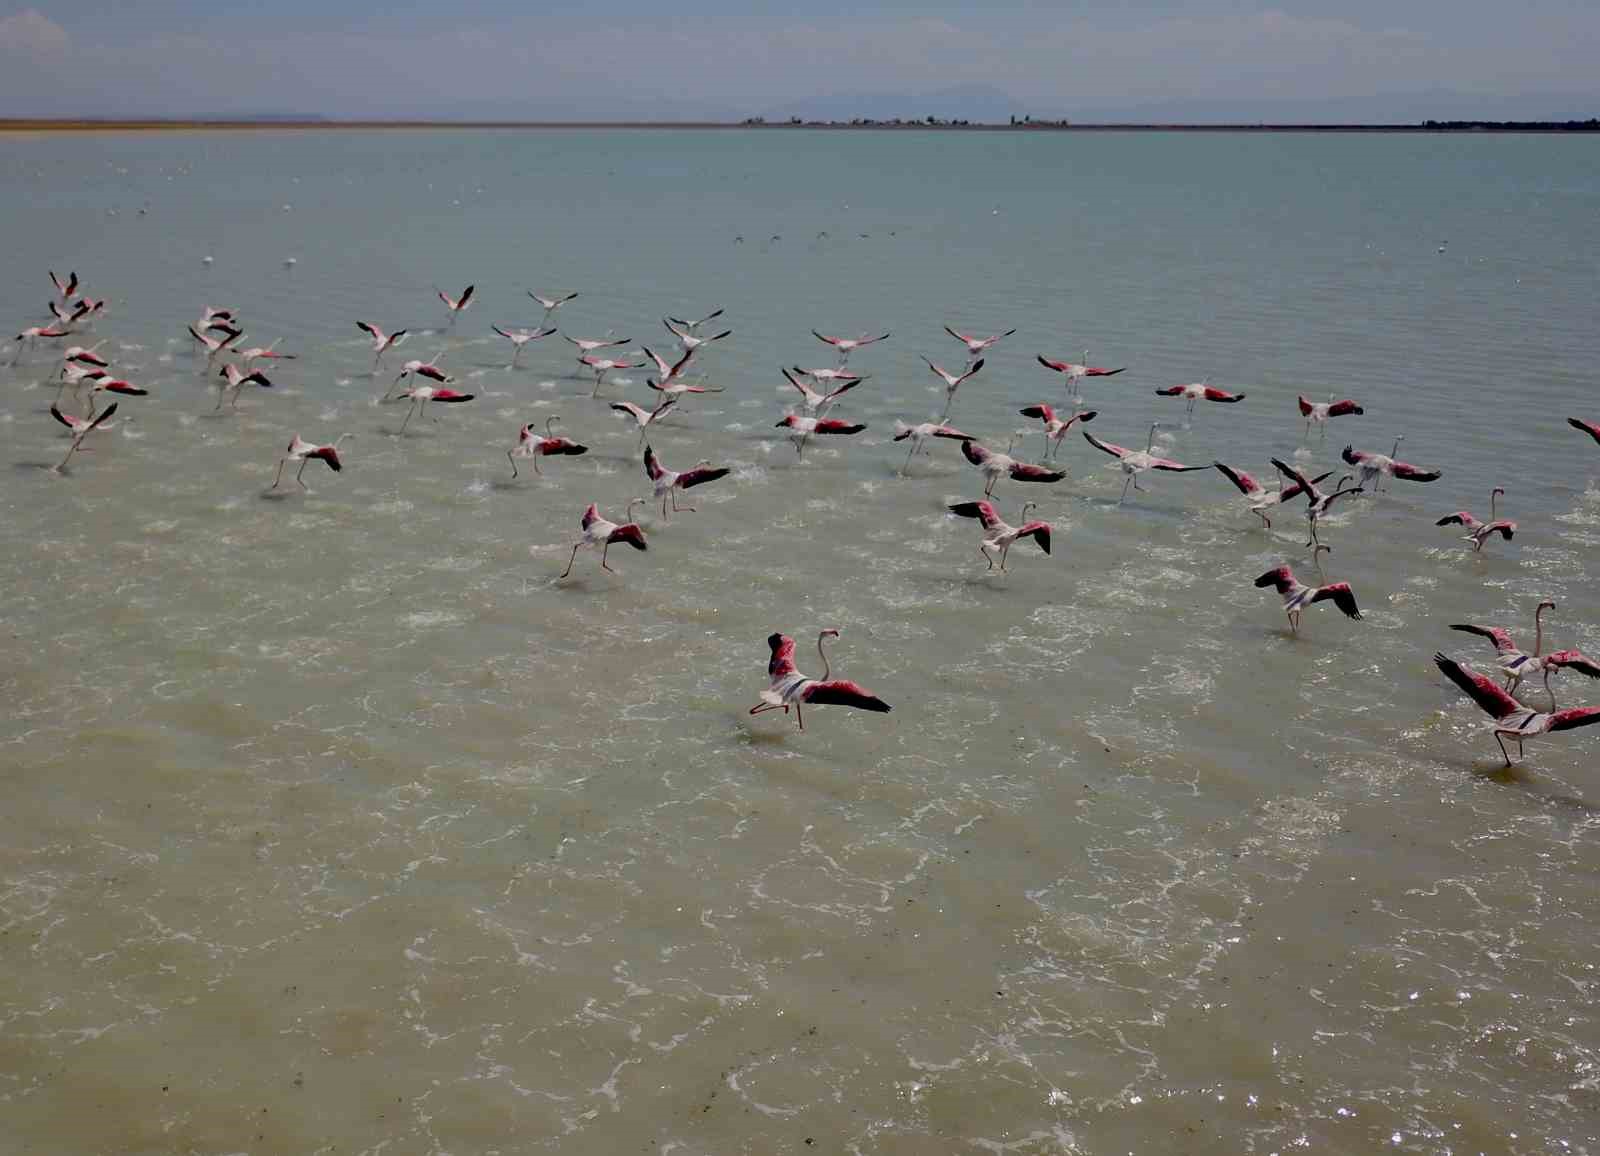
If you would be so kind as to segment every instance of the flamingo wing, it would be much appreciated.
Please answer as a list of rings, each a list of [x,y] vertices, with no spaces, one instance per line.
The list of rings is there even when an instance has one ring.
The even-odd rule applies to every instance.
[[[1039,483],[1056,483],[1067,477],[1065,471],[1052,470],[1042,466],[1024,463],[1013,463],[1007,473],[1015,481]]]
[[[101,384],[100,388],[108,391],[131,396],[148,396],[149,390],[119,380]],[[263,379],[263,384],[270,384]],[[251,379],[246,377],[246,381]]]
[[[447,389],[436,391],[431,399],[436,402],[449,403],[460,403],[469,402],[475,399],[475,394],[461,393]]]
[[[1086,429],[1083,433],[1084,438],[1092,445],[1106,453],[1121,459],[1132,452],[1125,448],[1108,442],[1101,441]]]
[[[1481,524],[1469,511],[1461,510],[1444,516],[1438,519],[1435,526],[1460,525],[1470,528],[1475,528]]]
[[[972,436],[947,425],[938,425],[930,431],[931,437],[969,442],[972,440]]]
[[[1358,607],[1352,590],[1348,583],[1340,582],[1319,587],[1309,601],[1314,602],[1325,600],[1332,600],[1337,608],[1351,619],[1359,620],[1363,617]]]
[[[975,375],[984,367],[985,359],[980,358],[964,373],[958,378],[956,384],[958,385]]]
[[[768,669],[769,676],[776,678],[782,677],[794,672],[796,668],[793,659],[796,644],[792,637],[778,633],[772,633],[767,641],[771,651]]]
[[[1056,418],[1052,407],[1045,402],[1024,407],[1018,412],[1023,416],[1040,419],[1048,423]]]
[[[469,284],[464,290],[455,305],[458,310],[466,307],[474,294],[475,286]]]
[[[885,713],[891,710],[891,706],[853,681],[840,679],[823,682],[811,682],[801,693],[802,701],[819,704],[842,705],[875,712]]]
[[[1297,395],[1297,404],[1299,411],[1303,416],[1308,417],[1314,412],[1314,404],[1307,399],[1304,395]]]
[[[596,521],[600,520],[596,504],[591,502],[586,509],[581,520],[581,526],[586,532]]]
[[[992,504],[987,501],[979,500],[952,504],[947,507],[950,511],[960,517],[977,518],[985,530],[991,530],[1002,523]]]
[[[1600,678],[1600,664],[1579,651],[1573,650],[1564,650],[1551,653],[1544,659],[1545,665],[1572,669],[1592,678]]]
[[[1513,539],[1517,526],[1517,522],[1506,520],[1501,520],[1490,523],[1484,532],[1488,535],[1499,534],[1504,540],[1509,541]]]
[[[687,489],[719,479],[730,473],[730,469],[725,467],[710,468],[706,467],[700,467],[680,473],[676,483],[680,488]]]
[[[828,434],[849,435],[859,433],[868,427],[863,423],[852,423],[839,419],[822,419],[817,421],[813,432],[817,434]]]
[[[1150,468],[1168,472],[1191,472],[1211,468],[1203,465],[1199,466],[1184,465],[1171,459],[1161,458],[1153,458],[1150,464]]]
[[[1448,624],[1451,629],[1477,635],[1490,640],[1499,654],[1514,653],[1520,651],[1507,630],[1497,627],[1484,627],[1471,624]]]
[[[1071,363],[1060,361],[1053,361],[1048,359],[1041,355],[1036,355],[1036,360],[1042,365],[1047,368],[1060,373],[1066,373],[1072,368]]]
[[[1289,565],[1283,565],[1263,574],[1253,581],[1256,588],[1263,588],[1270,585],[1275,587],[1280,594],[1288,593],[1296,584],[1296,579]]]
[[[847,380],[841,385],[823,396],[823,401],[827,402],[836,398],[860,384],[860,379]]]
[[[1549,731],[1572,729],[1600,722],[1600,707],[1586,707],[1584,708],[1574,708],[1552,713],[1549,717]]]
[[[1393,476],[1400,479],[1421,482],[1431,482],[1442,476],[1442,471],[1436,469],[1430,470],[1400,461],[1394,461],[1393,466]]]
[[[1523,710],[1521,704],[1487,677],[1462,666],[1441,652],[1434,655],[1435,666],[1493,718],[1500,719]]]
[[[1341,458],[1348,464],[1361,466],[1373,455],[1365,451],[1355,451],[1352,445],[1348,445],[1341,451]]]
[[[1047,556],[1051,553],[1051,539],[1052,529],[1049,523],[1042,521],[1036,521],[1025,524],[1018,532],[1018,540],[1032,536]]]
[[[1265,493],[1264,487],[1251,475],[1244,471],[1236,470],[1225,463],[1218,461],[1213,463],[1214,467],[1232,482],[1241,493],[1248,497],[1255,497]]]
[[[813,329],[814,336],[826,343],[837,346],[840,342],[840,338],[822,335],[821,333]]]
[[[305,456],[318,459],[325,462],[333,471],[338,472],[342,470],[342,463],[334,446],[329,445],[317,447]]]
[[[1110,376],[1119,374],[1125,371],[1125,367],[1110,369],[1098,367],[1085,367],[1084,376]]]
[[[1589,434],[1596,442],[1600,444],[1600,424],[1586,421],[1575,417],[1567,418],[1568,424],[1573,427]]]
[[[646,474],[653,481],[659,480],[665,472],[653,450],[652,446],[647,443],[644,453],[643,463]]]
[[[80,419],[71,418],[63,413],[56,404],[52,404],[50,410],[51,416],[61,424],[71,430],[75,432],[82,423]]]
[[[1205,400],[1223,403],[1234,403],[1244,400],[1247,395],[1243,393],[1232,393],[1209,386],[1204,388],[1202,395]]]
[[[992,456],[992,452],[976,440],[967,440],[962,442],[962,453],[974,465],[981,466]]]
[[[1327,416],[1364,415],[1364,408],[1354,400],[1344,399],[1330,404]]]

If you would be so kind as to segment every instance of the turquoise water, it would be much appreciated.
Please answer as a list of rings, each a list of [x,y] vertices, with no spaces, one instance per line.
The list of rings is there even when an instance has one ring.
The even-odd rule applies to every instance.
[[[60,476],[51,349],[26,350],[0,374],[0,453],[7,463],[0,890],[0,1097],[9,1134],[34,1151],[1115,1152],[1596,1152],[1596,733],[1536,739],[1514,772],[1430,656],[1492,657],[1450,622],[1498,623],[1525,637],[1541,597],[1552,645],[1599,650],[1600,449],[1565,418],[1600,420],[1594,373],[1600,158],[1591,140],[1545,137],[704,132],[416,132],[13,136],[0,177],[8,334],[44,320],[51,268],[111,302],[88,336],[152,396],[129,399]],[[1298,509],[1263,530],[1219,473],[1149,474],[1124,505],[1115,464],[1069,433],[1061,485],[996,487],[1004,517],[1032,498],[1055,529],[1051,556],[1019,543],[1002,578],[984,571],[977,526],[944,513],[983,488],[950,442],[902,467],[892,423],[938,416],[944,391],[921,361],[963,362],[942,326],[1006,337],[954,400],[955,425],[1033,459],[1041,441],[1017,408],[1066,396],[1035,354],[1129,368],[1082,386],[1100,438],[1161,451],[1195,465],[1221,458],[1268,479],[1274,454],[1321,473],[1347,443],[1444,469],[1442,480],[1351,501],[1322,522],[1328,577],[1352,583],[1365,621],[1314,605],[1296,638],[1255,576],[1285,560],[1312,576]],[[696,358],[707,385],[650,435],[668,466],[730,466],[669,522],[643,512],[649,552],[580,553],[572,579],[557,581],[590,500],[614,518],[649,487],[612,398],[652,404],[642,370],[610,375],[599,402],[559,337],[529,345],[518,368],[491,329],[540,321],[524,290],[581,292],[555,316],[567,334],[673,347],[660,319],[723,308],[733,335]],[[810,332],[893,334],[850,359],[869,378],[834,411],[870,428],[794,452],[774,426],[793,397],[778,367],[834,362]],[[834,626],[833,667],[894,704],[888,716],[831,707],[751,718],[775,629],[797,636],[802,671],[819,673],[813,638]],[[237,307],[249,340],[298,354],[224,410],[184,328],[207,305]],[[390,362],[434,355],[478,399],[402,424],[355,320],[412,331]],[[550,417],[590,450],[513,483],[505,456],[521,423]],[[310,492],[267,495],[284,444],[348,433],[344,472],[307,469]],[[1436,517],[1485,506],[1495,484],[1519,533],[1476,554]],[[1305,439],[1294,395],[1358,397],[1367,409]],[[1203,379],[1248,396],[1192,415],[1154,388]],[[1600,701],[1600,689],[1569,673],[1556,683],[1563,707]],[[478,290],[452,330],[434,294]]]

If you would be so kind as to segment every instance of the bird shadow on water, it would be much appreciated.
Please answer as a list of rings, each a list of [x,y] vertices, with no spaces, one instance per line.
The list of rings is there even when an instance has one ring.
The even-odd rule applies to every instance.
[[[1527,769],[1520,762],[1509,766],[1491,763],[1474,763],[1469,770],[1472,775],[1483,781],[1517,789],[1526,795],[1548,805],[1579,812],[1586,815],[1600,815],[1600,804],[1557,789],[1553,789],[1534,772]]]

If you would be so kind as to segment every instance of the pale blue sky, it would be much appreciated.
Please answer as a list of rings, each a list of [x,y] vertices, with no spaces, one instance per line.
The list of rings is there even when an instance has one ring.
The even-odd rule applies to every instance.
[[[171,0],[13,7],[0,0],[0,110],[7,115],[191,115],[281,111],[360,116],[741,116],[805,107],[817,98],[893,93],[919,95],[954,86],[992,86],[1034,113],[1071,115],[1152,107],[1246,111],[1276,120],[1344,110],[1362,119],[1442,115],[1586,115],[1600,114],[1594,51],[1600,40],[1600,4],[1590,0],[1527,0],[1515,5],[1474,0],[1349,0],[1341,4],[1220,0],[1053,3],[1001,0],[989,4],[816,2],[802,6],[753,0],[598,3],[461,0],[451,3]]]

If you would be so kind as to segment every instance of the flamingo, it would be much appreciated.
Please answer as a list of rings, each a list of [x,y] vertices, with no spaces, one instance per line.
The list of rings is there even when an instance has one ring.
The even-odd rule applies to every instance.
[[[518,445],[506,453],[513,467],[513,478],[518,478],[516,458],[532,458],[536,473],[543,474],[539,464],[540,457],[551,455],[581,455],[587,452],[587,447],[563,436],[555,435],[552,426],[560,417],[550,416],[545,421],[545,437],[540,437],[535,426],[531,423],[520,426]]]
[[[1442,471],[1436,469],[1430,470],[1397,460],[1393,457],[1405,435],[1397,435],[1390,455],[1384,455],[1363,451],[1355,451],[1352,446],[1347,445],[1340,455],[1344,461],[1360,468],[1362,485],[1381,476],[1419,482],[1430,482],[1436,480],[1442,475]],[[1374,492],[1381,492],[1381,485],[1374,485]]]
[[[678,378],[687,367],[694,355],[694,350],[687,350],[674,364],[669,362],[646,346],[641,346],[642,352],[656,364],[660,384],[665,385]]]
[[[475,286],[469,284],[462,292],[459,297],[453,299],[435,287],[435,291],[440,299],[446,306],[450,316],[450,325],[454,325],[460,312],[468,308],[474,293]]]
[[[973,376],[983,368],[985,360],[980,358],[970,363],[965,372],[958,374],[953,374],[945,370],[927,358],[923,357],[931,372],[944,381],[948,395],[943,417],[948,417],[956,391],[963,382]]]
[[[858,374],[844,367],[839,367],[808,369],[795,366],[792,371],[799,376],[807,377],[820,382],[833,381],[858,383],[868,379],[872,375],[864,375]]]
[[[971,501],[952,504],[947,508],[958,516],[978,519],[985,534],[978,550],[988,559],[990,571],[995,569],[995,558],[988,552],[991,547],[999,550],[999,571],[1005,572],[1007,555],[1011,545],[1022,538],[1033,537],[1045,555],[1051,554],[1051,524],[1042,520],[1026,521],[1028,511],[1038,505],[1030,501],[1023,504],[1020,517],[1025,521],[1021,527],[1012,527],[1001,519],[989,501]]]
[[[79,287],[79,278],[75,271],[70,272],[67,282],[63,283],[53,270],[47,270],[52,283],[60,297],[63,301],[70,300]]]
[[[236,408],[240,393],[246,384],[252,384],[271,389],[273,383],[258,371],[244,373],[231,363],[227,363],[218,371],[218,376],[224,379],[224,384],[219,387],[219,399],[215,409],[220,410],[230,391],[232,392],[232,408]]]
[[[1507,541],[1511,541],[1517,528],[1516,521],[1497,519],[1497,498],[1505,493],[1504,488],[1496,486],[1491,492],[1491,521],[1482,523],[1468,511],[1460,510],[1442,517],[1435,522],[1436,526],[1459,525],[1466,527],[1469,531],[1463,538],[1474,543],[1474,551],[1481,551],[1486,540],[1497,532]]]
[[[1353,480],[1353,475],[1341,475],[1331,493],[1325,493],[1318,489],[1316,481],[1307,479],[1301,471],[1278,458],[1272,458],[1272,464],[1304,493],[1308,501],[1307,513],[1309,536],[1306,545],[1313,546],[1318,543],[1317,527],[1320,517],[1326,513],[1336,499],[1351,494],[1362,492],[1362,486],[1344,488],[1344,481]]]
[[[536,331],[520,330],[504,330],[491,324],[491,329],[499,335],[511,341],[514,347],[514,356],[510,368],[515,368],[526,344],[532,341],[544,338],[557,332],[554,328],[544,328]]]
[[[224,327],[219,330],[224,336],[217,338],[211,337],[189,325],[188,330],[196,341],[205,347],[208,354],[207,359],[208,363],[231,344],[239,339],[243,335],[241,330],[234,328]]]
[[[610,408],[615,412],[627,414],[637,423],[639,430],[639,444],[643,445],[648,427],[661,418],[680,400],[674,396],[665,396],[654,410],[647,410],[631,402],[626,401],[610,403]]]
[[[1504,690],[1512,692],[1530,672],[1542,664],[1542,616],[1545,610],[1556,608],[1554,601],[1544,600],[1537,605],[1535,615],[1536,633],[1535,648],[1531,656],[1519,648],[1508,631],[1499,627],[1487,627],[1466,623],[1450,624],[1450,629],[1472,634],[1488,639],[1496,650],[1496,664],[1505,681]]]
[[[542,325],[548,325],[552,313],[568,301],[576,298],[580,295],[575,292],[553,297],[546,297],[528,290],[527,295],[538,303],[544,310]]]
[[[713,468],[709,459],[703,459],[692,468],[681,472],[668,470],[661,465],[651,446],[646,444],[643,461],[645,472],[654,485],[654,496],[661,499],[663,519],[669,521],[668,502],[670,497],[672,511],[696,512],[694,507],[681,507],[677,504],[676,493],[724,477],[730,472],[729,468],[721,467]]]
[[[1328,403],[1314,403],[1302,395],[1297,395],[1297,402],[1300,413],[1306,420],[1305,437],[1308,437],[1313,424],[1320,425],[1322,429],[1322,436],[1325,440],[1327,431],[1326,422],[1331,418],[1353,414],[1360,415],[1364,414],[1364,408],[1358,403],[1351,399],[1335,400],[1337,395],[1330,393]]]
[[[18,348],[13,360],[13,365],[19,359],[25,346],[30,346],[42,339],[60,339],[71,335],[71,330],[41,326],[33,326],[25,329],[17,335]]]
[[[1243,393],[1232,393],[1201,382],[1156,389],[1157,396],[1182,397],[1188,400],[1187,414],[1192,416],[1196,403],[1200,400],[1221,403],[1236,403],[1245,399],[1247,395]]]
[[[108,299],[98,299],[87,297],[83,297],[74,304],[74,320],[86,317],[90,318],[91,323],[95,315],[103,311],[108,303]]]
[[[54,301],[49,301],[46,306],[58,325],[70,328],[91,312],[91,302],[81,301],[75,305],[70,313],[64,310]]]
[[[966,348],[970,362],[1002,339],[1014,334],[1017,330],[1013,328],[1002,333],[983,338],[976,338],[962,334],[945,324],[944,330],[950,335],[962,343]]]
[[[985,498],[989,496],[1001,475],[1007,475],[1016,481],[1039,483],[1056,483],[1067,477],[1065,471],[1052,470],[1042,466],[1025,463],[1009,456],[1016,439],[1013,435],[1005,454],[990,450],[975,439],[962,440],[961,447],[963,454],[986,478]]]
[[[1189,472],[1211,468],[1207,466],[1187,466],[1170,459],[1155,456],[1151,451],[1159,423],[1152,423],[1146,449],[1142,451],[1131,450],[1111,443],[1102,441],[1086,430],[1082,431],[1085,438],[1091,445],[1119,459],[1120,467],[1126,478],[1119,505],[1126,500],[1130,485],[1136,490],[1143,492],[1137,481],[1138,474],[1151,469],[1169,472]]]
[[[826,411],[836,400],[839,396],[852,389],[860,383],[860,378],[847,379],[837,388],[827,393],[821,393],[799,380],[789,370],[780,368],[784,377],[802,396],[802,403],[807,412],[813,414],[820,414]]]
[[[1283,607],[1293,634],[1297,635],[1301,616],[1306,606],[1324,600],[1332,600],[1337,608],[1352,620],[1361,620],[1362,616],[1351,588],[1345,581],[1312,587],[1300,582],[1286,563],[1256,578],[1254,584],[1258,589],[1273,585],[1283,600]],[[1331,552],[1331,547],[1321,544],[1313,546],[1313,560],[1319,560],[1318,555],[1324,551]]]
[[[106,342],[102,340],[89,347],[77,346],[70,346],[63,353],[62,358],[64,363],[76,363],[82,366],[104,369],[109,367],[109,361],[98,355],[97,351]]]
[[[72,436],[72,441],[67,453],[52,471],[58,473],[63,469],[89,433],[107,421],[116,411],[118,403],[112,403],[96,417],[81,418],[65,414],[55,405],[51,406],[50,413],[59,422],[68,428]]]
[[[845,365],[851,352],[863,346],[884,340],[893,335],[888,332],[876,337],[871,337],[864,334],[854,338],[843,338],[824,335],[814,329],[811,332],[820,340],[834,347],[838,353],[840,368]]]
[[[666,318],[667,321],[691,334],[698,334],[699,327],[723,315],[724,309],[721,306],[698,320],[691,322],[671,317]]]
[[[562,338],[580,349],[581,354],[586,355],[591,354],[600,349],[624,346],[631,343],[631,339],[608,340],[573,338],[561,332]]]
[[[1434,656],[1435,666],[1494,720],[1491,729],[1509,768],[1512,764],[1505,741],[1508,736],[1518,745],[1520,759],[1524,756],[1523,742],[1528,737],[1589,725],[1600,721],[1600,706],[1576,708],[1551,712],[1534,711],[1524,706],[1490,679],[1461,665],[1441,652]]]
[[[125,380],[111,378],[105,374],[93,379],[90,387],[88,416],[92,417],[95,412],[95,394],[102,392],[110,392],[125,396],[148,396],[149,390],[135,385]]]
[[[863,432],[868,427],[863,423],[853,423],[840,419],[806,417],[791,413],[776,424],[776,428],[786,428],[792,431],[791,438],[797,451],[797,457],[803,456],[803,445],[812,435],[823,436],[833,435],[848,436]]]
[[[229,308],[218,308],[207,305],[203,308],[200,316],[195,324],[196,328],[204,331],[219,327],[226,328],[236,327],[238,316],[237,310]]]
[[[1271,521],[1266,511],[1304,493],[1301,483],[1293,481],[1276,492],[1267,490],[1258,480],[1248,473],[1218,461],[1213,463],[1214,467],[1232,482],[1246,498],[1250,511],[1260,517],[1266,529],[1270,529]],[[1319,484],[1331,475],[1331,470],[1311,479],[1313,485]]]
[[[772,633],[767,640],[771,653],[768,668],[769,688],[761,693],[761,702],[748,711],[754,715],[781,708],[786,715],[793,705],[799,729],[804,730],[802,703],[841,705],[882,713],[890,712],[891,706],[856,683],[847,679],[830,680],[831,668],[822,644],[825,638],[837,638],[841,633],[836,627],[819,632],[817,647],[824,667],[822,679],[812,679],[798,672],[793,659],[795,639],[780,633]]]
[[[364,321],[356,321],[356,326],[371,337],[374,354],[373,373],[375,373],[382,358],[388,350],[400,344],[408,331],[404,329],[397,330],[391,334],[385,333],[381,328]]]
[[[696,394],[719,393],[724,391],[724,387],[691,384],[683,380],[670,380],[663,383],[647,378],[646,383],[647,387],[662,394],[664,398],[679,398],[683,395],[692,393]]]
[[[410,400],[411,406],[399,432],[403,434],[412,416],[425,409],[429,401],[453,404],[469,402],[475,399],[475,394],[457,392],[451,389],[427,385],[414,385],[399,395],[397,400]]]
[[[1086,349],[1083,354],[1084,362],[1054,361],[1036,354],[1037,361],[1046,368],[1061,373],[1065,376],[1069,396],[1078,397],[1081,379],[1088,377],[1112,376],[1124,372],[1126,367],[1110,369],[1087,365],[1090,352]]]
[[[732,334],[732,330],[725,330],[708,337],[700,337],[691,330],[674,324],[670,319],[664,319],[663,323],[669,331],[677,338],[684,349],[691,352],[703,345],[724,339]]]
[[[901,441],[910,440],[912,444],[906,460],[899,472],[903,475],[910,464],[913,457],[919,450],[924,449],[924,442],[933,438],[954,440],[965,442],[973,440],[973,436],[947,425],[930,421],[912,425],[897,421],[892,441]]]
[[[295,360],[298,355],[275,352],[276,340],[264,347],[258,346],[239,351],[235,350],[236,354],[247,367],[257,360]]]
[[[1098,414],[1093,410],[1078,412],[1064,420],[1058,417],[1052,407],[1042,402],[1022,408],[1019,412],[1022,416],[1037,418],[1043,422],[1045,442],[1045,460],[1050,459],[1052,443],[1057,456],[1063,438],[1073,425],[1094,420]]]
[[[642,552],[648,549],[642,528],[632,520],[632,510],[635,505],[644,504],[645,498],[634,498],[629,501],[624,524],[618,525],[600,516],[594,503],[589,504],[581,520],[583,537],[574,545],[568,566],[557,580],[566,578],[571,572],[578,550],[584,547],[602,549],[601,568],[611,573],[619,573],[607,564],[607,554],[610,544],[623,542]]]
[[[413,359],[403,363],[401,372],[396,377],[385,397],[388,400],[400,382],[409,376],[418,376],[440,384],[451,384],[454,380],[436,365],[442,358],[445,352],[442,348],[432,360]]]
[[[342,470],[342,463],[337,450],[343,441],[356,435],[344,432],[331,444],[321,445],[305,441],[296,433],[280,461],[272,490],[280,486],[284,466],[289,460],[301,463],[295,479],[303,489],[308,488],[303,481],[303,473],[309,461],[315,459],[325,462],[329,468],[335,472]]]
[[[103,369],[72,363],[62,365],[59,375],[60,381],[54,402],[58,404],[67,386],[72,386],[76,397],[84,380],[97,381],[109,375]]]
[[[1600,444],[1600,424],[1573,417],[1569,417],[1566,422],[1571,426],[1589,434],[1596,442]]]
[[[591,396],[596,398],[606,373],[614,369],[633,369],[644,368],[645,363],[634,363],[623,360],[610,358],[599,358],[585,353],[576,360],[595,372],[595,383]]]

